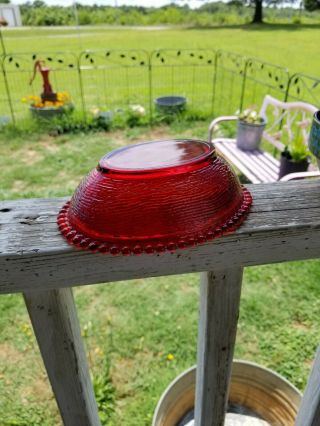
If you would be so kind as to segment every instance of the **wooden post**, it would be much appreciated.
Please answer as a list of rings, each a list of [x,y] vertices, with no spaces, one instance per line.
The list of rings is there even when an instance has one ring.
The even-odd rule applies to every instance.
[[[29,292],[24,294],[25,301],[42,356],[57,402],[65,426],[101,426],[95,400],[85,353],[81,336],[80,328],[73,296],[72,288],[47,291]]]
[[[239,267],[232,269],[203,273],[201,279],[200,311],[196,388],[195,415],[195,426],[220,426],[224,425],[225,412],[227,407],[229,386],[239,310],[243,268]]]
[[[317,351],[316,357],[307,385],[301,404],[295,424],[295,426],[320,426],[320,346]]]

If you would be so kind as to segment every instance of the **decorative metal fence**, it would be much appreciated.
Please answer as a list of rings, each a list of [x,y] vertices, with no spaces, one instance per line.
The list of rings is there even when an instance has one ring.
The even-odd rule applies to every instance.
[[[209,117],[232,113],[252,105],[259,107],[265,94],[269,93],[281,100],[302,100],[320,107],[320,78],[299,74],[290,75],[288,69],[253,58],[246,58],[238,54],[221,50],[205,49],[162,49],[150,52],[138,49],[134,50],[117,50],[105,49],[81,52],[79,56],[71,52],[16,54],[8,54],[2,57],[1,64],[0,88],[2,95],[0,99],[0,122],[8,116],[14,122],[28,115],[29,106],[22,103],[22,98],[31,95],[39,95],[42,91],[40,77],[36,78],[33,86],[29,84],[36,60],[42,60],[50,70],[51,81],[55,91],[68,91],[75,108],[85,113],[93,109],[106,110],[120,110],[130,105],[138,104],[144,106],[151,121],[155,110],[155,99],[161,96],[183,96],[187,98],[188,109],[194,110]]]
[[[289,73],[288,69],[262,61],[258,59],[250,58],[246,60],[244,77],[243,82],[243,91],[242,93],[240,109],[244,106],[251,105],[255,105],[259,107],[262,103],[263,99],[266,94],[269,94],[281,100],[285,100],[286,92],[289,82]]]
[[[320,107],[320,77],[314,77],[303,74],[298,73],[291,76],[288,85],[287,100],[303,100],[310,103]]]
[[[150,86],[149,55],[146,51],[140,50],[102,50],[97,51],[87,51],[80,54],[79,61],[79,73],[83,96],[83,107],[85,110],[94,108],[107,109],[121,108],[127,105],[134,104],[141,104],[149,109],[150,103]]]
[[[213,89],[215,70],[215,60],[216,54],[214,50],[206,49],[163,49],[153,52],[150,57],[151,89],[151,104],[153,104],[156,98],[163,96],[169,96],[176,95],[186,97],[190,106],[195,109],[200,110],[205,114],[211,114],[214,93]]]
[[[217,115],[234,114],[239,108],[240,110],[242,96],[245,66],[245,58],[235,53],[219,50],[216,55],[216,61],[214,83],[213,109],[212,114]]]
[[[73,101],[77,103],[80,99],[80,90],[78,72],[78,60],[77,56],[70,52],[54,52],[45,54],[16,54],[3,56],[2,67],[8,101],[3,112],[1,109],[1,115],[8,113],[9,110],[14,121],[25,116],[28,107],[22,103],[23,98],[34,95],[39,95],[42,91],[41,82],[38,77],[31,86],[30,81],[32,76],[35,62],[40,59],[44,61],[51,71],[51,80],[56,92],[64,91],[68,91]]]

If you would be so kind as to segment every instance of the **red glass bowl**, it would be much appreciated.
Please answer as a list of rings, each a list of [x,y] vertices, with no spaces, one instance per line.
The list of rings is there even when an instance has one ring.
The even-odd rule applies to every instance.
[[[195,140],[163,140],[133,145],[113,151],[103,157],[96,168],[82,180],[70,201],[63,207],[58,216],[58,224],[62,233],[70,243],[78,247],[107,253],[124,255],[170,251],[195,245],[233,231],[242,223],[250,207],[252,200],[250,193],[240,185],[238,178],[223,158],[217,156],[214,147],[211,143]]]

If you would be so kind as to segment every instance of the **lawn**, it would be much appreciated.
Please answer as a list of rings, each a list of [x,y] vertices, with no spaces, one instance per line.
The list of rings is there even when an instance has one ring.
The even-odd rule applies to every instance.
[[[175,376],[196,362],[196,349],[199,278],[197,274],[184,275],[98,285],[75,289],[76,300],[99,405],[102,409],[103,425],[146,426],[150,424],[154,408],[162,392]],[[279,372],[301,389],[304,388],[315,350],[320,338],[318,323],[320,304],[320,290],[317,284],[320,271],[320,262],[311,261],[247,268],[245,273],[235,357],[258,362]],[[40,197],[70,195],[83,175],[91,169],[102,155],[111,149],[141,140],[156,139],[168,137],[206,137],[206,124],[199,122],[189,128],[184,122],[152,129],[137,128],[109,133],[66,135],[55,137],[39,134],[2,140],[0,151],[1,198]],[[37,426],[61,425],[53,397],[37,347],[21,295],[0,296],[0,399],[2,407],[0,414],[0,425]]]
[[[55,91],[69,91],[75,107],[80,110],[84,105],[87,111],[98,107],[102,109],[115,109],[128,104],[140,104],[148,109],[156,97],[171,94],[186,96],[190,104],[197,110],[201,109],[209,115],[214,104],[214,111],[220,114],[233,113],[238,109],[244,71],[235,67],[235,62],[245,63],[243,59],[226,57],[219,62],[218,71],[215,75],[215,60],[213,50],[233,51],[244,57],[253,57],[272,64],[288,68],[291,75],[297,72],[318,76],[319,58],[316,45],[319,27],[315,25],[277,25],[266,24],[261,26],[247,26],[218,27],[209,29],[175,28],[150,29],[144,28],[137,29],[102,27],[81,27],[79,31],[73,28],[54,29],[4,30],[5,47],[10,53],[4,62],[11,100],[18,119],[28,114],[28,107],[20,101],[28,95],[39,95],[41,91],[41,78],[37,77],[32,87],[29,83],[36,57],[43,59],[52,70],[50,78]],[[254,64],[255,73],[251,74],[245,92],[245,106],[252,104],[260,105],[268,83],[270,92],[284,99],[287,80],[278,69],[263,67],[259,62]],[[298,98],[314,103],[320,102],[320,86],[312,80],[299,88]],[[164,54],[164,58],[153,55],[151,71],[148,66],[148,53],[160,48],[174,50]],[[0,100],[0,115],[10,115],[9,105],[4,95]],[[87,49],[100,49],[100,52],[82,55],[80,60],[81,74],[76,70],[79,53]],[[5,81],[0,73],[0,92],[6,93]],[[204,49],[201,53],[194,49]],[[138,49],[134,53],[129,49]]]
[[[313,75],[319,75],[319,56],[316,42],[319,32],[319,25],[264,24],[264,25],[250,25],[226,27],[217,27],[209,29],[176,28],[150,29],[136,29],[104,27],[80,27],[79,31],[73,28],[40,28],[15,30],[7,29],[3,30],[7,51],[11,53],[25,52],[23,53],[62,51],[79,52],[88,49],[145,49],[149,51],[161,48],[181,48],[190,49],[201,48],[230,50],[246,56],[255,57],[271,63],[287,67],[293,72],[302,72]]]
[[[165,388],[175,376],[196,362],[196,349],[199,278],[198,274],[175,276],[96,285],[74,289],[80,321],[104,426],[149,426],[156,403]],[[304,388],[316,348],[320,339],[318,323],[320,309],[319,260],[246,268],[245,272],[236,347],[236,357],[254,361],[278,371],[300,389]],[[82,28],[78,37],[72,29],[5,30],[4,35],[7,49],[16,52],[44,51],[65,49],[77,51],[87,48],[132,48],[137,46],[150,50],[162,47],[201,48],[222,48],[253,56],[309,74],[318,74],[320,60],[315,41],[318,36],[318,28],[305,26],[266,25],[261,27],[242,27],[195,30],[189,29],[140,30],[93,28]],[[145,127],[101,133],[50,136],[39,131],[30,133],[0,132],[0,200],[30,197],[47,197],[71,195],[82,176],[95,166],[99,158],[111,149],[141,140],[160,139],[168,137],[191,137],[206,138],[208,122],[179,122],[154,128]],[[37,347],[21,295],[0,296],[0,426],[56,426],[61,424],[56,406]]]

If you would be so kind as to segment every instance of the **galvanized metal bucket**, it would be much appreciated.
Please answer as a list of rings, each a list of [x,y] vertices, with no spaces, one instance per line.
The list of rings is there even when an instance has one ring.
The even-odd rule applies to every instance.
[[[248,123],[244,121],[239,119],[237,129],[237,146],[239,149],[251,151],[259,148],[261,142],[262,136],[266,123],[265,121],[256,124],[252,123]]]
[[[233,362],[231,383],[229,397],[229,406],[225,426],[243,425],[258,426],[293,426],[301,400],[301,393],[293,385],[280,375],[271,370],[250,362],[237,360]],[[193,414],[195,394],[196,365],[184,372],[173,381],[164,392],[159,401],[154,414],[152,426],[193,426]]]

